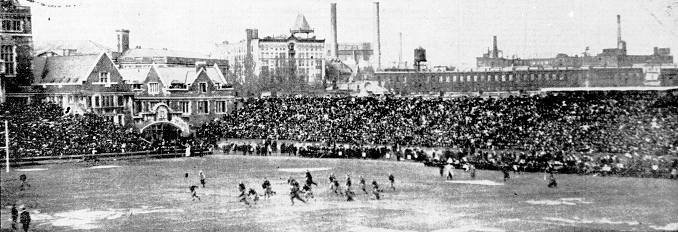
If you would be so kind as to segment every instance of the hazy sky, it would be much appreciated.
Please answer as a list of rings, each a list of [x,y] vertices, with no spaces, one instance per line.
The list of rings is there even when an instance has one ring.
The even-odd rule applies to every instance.
[[[491,48],[493,34],[498,36],[500,50],[507,56],[516,54],[522,57],[553,55],[563,53],[570,55],[581,54],[588,45],[594,55],[604,48],[616,47],[616,14],[622,14],[622,38],[626,41],[629,54],[651,54],[654,46],[671,48],[673,54],[678,54],[678,0],[621,1],[617,0],[520,0],[516,1],[496,0],[479,1],[461,0],[445,1],[441,0],[415,1],[390,0],[380,2],[382,54],[382,65],[388,66],[398,60],[399,48],[398,33],[403,33],[403,60],[412,63],[414,48],[421,46],[427,50],[428,59],[431,65],[475,66],[475,58]],[[328,39],[330,35],[330,2],[338,2],[338,42],[373,42],[373,1],[329,1],[325,0],[307,1],[247,0],[243,1],[215,0],[35,0],[49,4],[76,5],[72,7],[52,8],[20,0],[25,5],[32,6],[34,40],[59,40],[86,39],[98,42],[116,49],[115,29],[130,29],[130,46],[189,50],[208,53],[216,43],[224,41],[236,42],[245,38],[245,28],[258,28],[259,36],[288,34],[298,13],[304,14],[317,37]]]

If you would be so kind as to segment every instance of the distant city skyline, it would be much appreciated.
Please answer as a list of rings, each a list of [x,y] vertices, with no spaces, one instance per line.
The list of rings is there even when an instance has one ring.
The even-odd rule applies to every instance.
[[[420,46],[426,49],[430,65],[447,65],[461,67],[475,67],[475,59],[492,48],[492,35],[498,36],[499,49],[503,51],[504,56],[519,55],[524,58],[557,54],[580,55],[589,46],[592,56],[607,48],[616,48],[616,15],[621,14],[622,39],[626,41],[629,54],[652,54],[654,47],[670,47],[673,55],[678,53],[678,1],[614,1],[610,0],[592,1],[543,1],[531,0],[509,1],[425,1],[413,2],[398,0],[380,1],[382,67],[389,67],[398,60],[399,46],[399,32],[403,33],[403,60],[412,65],[414,48]],[[304,14],[318,38],[330,40],[330,3],[337,2],[339,43],[373,42],[373,1],[301,1],[225,1],[211,0],[177,1],[147,0],[143,1],[125,0],[92,1],[80,0],[55,0],[48,3],[56,5],[76,5],[72,7],[47,7],[24,0],[19,0],[22,4],[32,7],[34,40],[92,40],[116,49],[116,29],[130,29],[130,46],[136,46],[201,52],[207,54],[216,44],[224,41],[235,42],[245,39],[245,28],[257,28],[261,37],[272,35],[289,35],[289,30],[298,14]]]

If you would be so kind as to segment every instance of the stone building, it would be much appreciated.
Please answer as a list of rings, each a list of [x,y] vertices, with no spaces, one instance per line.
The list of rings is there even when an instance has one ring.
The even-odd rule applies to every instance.
[[[27,6],[22,6],[17,0],[2,0],[0,4],[2,11],[0,11],[0,20],[2,23],[0,30],[0,59],[3,66],[0,73],[0,103],[5,101],[7,92],[17,91],[20,86],[26,86],[31,84],[32,76],[31,69],[32,53],[33,49],[32,40],[32,30],[31,9]]]
[[[142,131],[150,131],[154,134],[174,135],[173,134],[186,136],[192,132],[194,126],[199,126],[206,122],[220,118],[231,111],[234,101],[233,88],[226,84],[226,80],[218,65],[208,66],[204,63],[199,62],[193,67],[162,67],[155,65],[147,69],[122,69],[123,75],[131,85],[134,96],[132,115],[136,127]],[[160,130],[169,130],[159,134]]]
[[[124,83],[121,75],[113,61],[104,53],[96,55],[38,57],[34,59],[33,84],[29,87],[24,87],[18,92],[9,93],[7,97],[26,103],[39,101],[52,102],[62,106],[67,114],[73,114],[94,113],[102,116],[119,125],[125,125],[131,122],[130,112],[132,104],[133,93],[128,85]]]

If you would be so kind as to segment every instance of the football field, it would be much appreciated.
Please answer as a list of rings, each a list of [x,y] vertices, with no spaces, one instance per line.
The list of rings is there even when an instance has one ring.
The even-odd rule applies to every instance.
[[[472,179],[462,170],[456,169],[453,182],[440,178],[439,169],[412,162],[342,159],[313,159],[290,157],[229,156],[217,154],[212,156],[163,159],[109,161],[92,167],[83,163],[69,163],[19,167],[1,175],[2,231],[11,229],[10,209],[12,204],[24,205],[32,215],[31,231],[71,231],[76,230],[99,231],[573,231],[626,230],[645,231],[678,230],[678,180],[556,175],[559,188],[548,188],[543,173],[513,174],[506,183],[501,172],[478,170],[476,178]],[[314,188],[315,197],[307,203],[297,202],[291,206],[287,179],[292,176],[303,185],[307,168],[320,186]],[[267,177],[277,194],[270,198],[260,197],[256,205],[248,206],[238,200],[238,185],[239,181],[263,195],[261,184]],[[351,174],[356,200],[349,202],[329,190],[328,175],[335,174],[344,189],[346,174]],[[200,200],[192,200],[188,186],[199,185],[198,170],[204,171],[207,179],[206,187],[197,189]],[[380,201],[375,199],[370,185],[374,178],[383,190]],[[359,174],[366,178],[368,195],[359,190]],[[20,174],[27,174],[29,187],[21,191]],[[390,189],[387,177],[390,172],[395,176],[395,190]]]

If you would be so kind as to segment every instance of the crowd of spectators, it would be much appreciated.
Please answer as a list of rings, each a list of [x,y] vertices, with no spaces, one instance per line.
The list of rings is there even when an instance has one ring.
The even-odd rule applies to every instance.
[[[78,115],[64,114],[64,109],[57,105],[49,103],[29,104],[0,104],[0,110],[4,119],[8,120],[10,132],[10,154],[14,157],[49,156],[79,155],[83,154],[140,151],[152,149],[151,143],[142,139],[140,135],[132,129],[117,125],[99,116],[92,114]]]
[[[404,148],[423,148],[460,149],[465,156],[480,156],[487,152],[515,158],[512,151],[525,154],[526,163],[543,168],[547,161],[565,164],[569,161],[571,166],[590,163],[589,170],[602,169],[608,164],[611,173],[619,165],[601,162],[596,154],[610,154],[630,160],[642,160],[648,163],[665,163],[676,164],[659,158],[668,155],[675,155],[678,150],[678,98],[670,93],[644,92],[585,92],[581,93],[565,93],[529,96],[513,96],[502,98],[464,97],[444,99],[369,97],[360,98],[344,97],[306,97],[250,99],[242,108],[218,121],[207,123],[200,128],[198,134],[212,142],[225,138],[244,139],[285,140],[304,142],[315,142],[315,146],[305,146],[305,150],[336,150],[337,144],[362,149],[378,146],[391,147],[392,155],[404,154]],[[511,162],[498,162],[488,166],[502,165]],[[433,158],[430,153],[424,157]],[[338,152],[328,152],[333,156]]]

